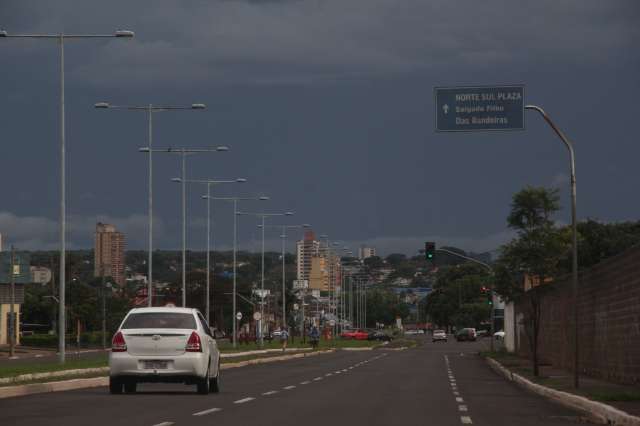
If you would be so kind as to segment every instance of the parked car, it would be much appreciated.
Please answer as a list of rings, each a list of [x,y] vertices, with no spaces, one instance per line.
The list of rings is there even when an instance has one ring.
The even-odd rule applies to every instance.
[[[220,392],[220,355],[216,341],[202,314],[195,309],[170,307],[134,308],[125,317],[113,338],[109,361],[110,372],[109,381],[109,389],[111,394],[128,393],[134,393],[139,382],[174,382],[197,385],[198,393]]]
[[[368,334],[368,340],[387,341],[391,341],[393,337],[383,332],[378,330],[379,331],[373,331]]]
[[[475,328],[464,328],[457,332],[455,336],[457,341],[475,341],[477,336],[476,337],[476,332]]]
[[[432,342],[442,341],[447,342],[448,340],[448,338],[446,332],[443,330],[435,330],[433,333],[432,338]]]
[[[347,340],[367,340],[369,335],[369,333],[363,330],[346,330],[340,334],[340,338]]]
[[[477,338],[483,337],[487,337],[490,335],[490,331],[488,330],[482,329],[484,330],[477,330],[476,335]]]

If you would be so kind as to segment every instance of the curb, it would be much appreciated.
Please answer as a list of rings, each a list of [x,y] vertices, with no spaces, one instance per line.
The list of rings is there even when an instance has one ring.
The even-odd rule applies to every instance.
[[[0,384],[8,384],[12,383],[36,380],[45,378],[49,378],[73,376],[77,376],[90,374],[105,373],[109,371],[109,367],[98,367],[96,368],[65,370],[50,372],[25,374],[13,377],[5,378],[0,378]]]
[[[109,377],[96,377],[94,378],[85,378],[39,383],[0,387],[0,399],[44,393],[74,390],[78,389],[108,386],[109,381]],[[258,364],[274,362],[320,355],[336,352],[333,350],[328,350],[309,353],[304,353],[289,355],[284,355],[279,357],[261,358],[233,363],[221,364],[220,368],[224,370]],[[86,369],[71,370],[48,373],[27,374],[19,377],[28,376],[32,379],[51,377],[71,374],[76,375],[107,372],[110,371],[108,367]],[[17,378],[10,378],[14,380]]]
[[[567,407],[587,413],[591,415],[604,424],[620,426],[640,426],[640,417],[634,416],[609,405],[591,400],[587,398],[566,392],[553,389],[533,382],[516,373],[512,372],[497,361],[491,358],[485,358],[492,369],[507,379],[516,383],[528,390],[557,402]]]
[[[374,349],[373,347],[346,347],[344,348],[340,348],[340,350],[347,351],[370,351]]]

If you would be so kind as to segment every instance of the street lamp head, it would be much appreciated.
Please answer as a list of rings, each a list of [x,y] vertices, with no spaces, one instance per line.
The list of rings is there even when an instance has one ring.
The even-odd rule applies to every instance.
[[[114,35],[116,36],[114,37],[129,38],[133,38],[135,34],[133,31],[127,30],[117,30]]]
[[[226,146],[218,146],[220,147],[216,147],[216,151],[221,152],[225,152],[229,150],[230,149]]]
[[[246,183],[247,181],[247,179],[243,178],[240,178],[236,179],[236,182],[239,183]]]
[[[146,153],[150,152],[149,148],[147,147],[141,147],[143,148],[139,148],[139,152],[146,152]]]
[[[270,199],[268,196],[261,196],[257,199],[261,201],[266,201]]]
[[[182,179],[180,178],[172,178],[171,180],[172,182],[176,182],[178,183],[182,182]]]
[[[7,37],[8,35],[8,34],[6,30],[0,30],[0,37]]]
[[[305,228],[309,228],[312,226],[309,224],[303,224],[302,227]]]
[[[191,109],[197,110],[201,110],[206,109],[206,105],[202,103],[195,103],[191,105]]]
[[[97,109],[106,109],[110,107],[110,104],[106,102],[97,102],[99,103],[95,103],[94,106]]]

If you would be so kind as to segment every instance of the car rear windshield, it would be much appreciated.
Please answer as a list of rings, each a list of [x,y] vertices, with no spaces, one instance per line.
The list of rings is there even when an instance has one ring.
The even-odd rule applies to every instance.
[[[149,313],[135,313],[128,316],[121,328],[124,329],[162,328],[173,329],[196,329],[196,322],[194,316],[188,313],[177,313],[155,312],[151,312]]]

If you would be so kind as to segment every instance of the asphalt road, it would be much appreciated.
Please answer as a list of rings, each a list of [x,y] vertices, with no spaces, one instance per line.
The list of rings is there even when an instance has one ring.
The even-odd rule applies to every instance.
[[[333,354],[222,371],[222,393],[204,396],[195,394],[195,386],[151,384],[140,386],[140,392],[132,395],[109,395],[106,388],[98,388],[38,395],[0,400],[0,423],[13,426],[58,425],[142,425],[146,426],[193,425],[307,425],[311,426],[364,425],[431,425],[442,426],[466,424],[500,426],[574,425],[578,414],[524,391],[496,375],[477,354],[480,343],[432,343],[428,341],[418,348],[402,351],[379,350],[356,352],[339,351]]]

